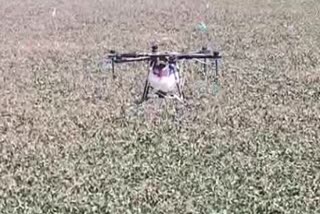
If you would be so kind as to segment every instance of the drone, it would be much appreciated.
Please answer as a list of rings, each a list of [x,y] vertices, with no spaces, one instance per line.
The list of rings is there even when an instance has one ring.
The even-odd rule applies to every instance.
[[[218,73],[218,60],[222,58],[222,57],[218,51],[212,51],[205,47],[204,47],[199,51],[191,53],[163,52],[158,52],[158,45],[152,45],[151,49],[151,53],[139,53],[135,52],[129,53],[118,53],[112,49],[107,56],[107,60],[111,65],[113,79],[116,78],[115,71],[115,64],[119,63],[140,62],[148,62],[148,69],[141,101],[139,102],[141,103],[148,100],[150,91],[152,89],[159,98],[164,98],[170,95],[183,102],[184,95],[182,88],[181,70],[179,64],[187,60],[197,60],[203,63],[203,73],[207,75],[208,69],[208,65],[212,65],[212,71],[217,77]],[[208,59],[210,63],[206,63]]]

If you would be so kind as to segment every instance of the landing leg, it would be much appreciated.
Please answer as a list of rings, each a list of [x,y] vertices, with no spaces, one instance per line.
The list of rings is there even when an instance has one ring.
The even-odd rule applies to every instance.
[[[164,92],[160,90],[156,92],[156,96],[157,94],[159,98],[165,98],[167,95],[168,94]]]
[[[150,71],[150,69],[148,66],[148,70],[145,82],[144,89],[141,101],[139,102],[142,103],[148,99],[148,96],[150,88],[150,84],[148,80],[149,75]]]
[[[178,82],[176,85],[179,96],[180,99],[183,99],[184,98],[183,93],[179,84]]]
[[[219,75],[218,70],[218,60],[216,58],[215,63],[215,71],[217,77]]]
[[[147,100],[149,92],[150,86],[148,80],[146,80],[144,88],[143,95],[141,101],[141,103]]]
[[[115,73],[115,68],[113,67],[115,67],[114,63],[114,59],[112,59],[112,76],[114,80],[116,78]]]
[[[174,73],[176,82],[176,86],[178,93],[179,97],[179,101],[182,101],[184,99],[184,95],[182,91],[181,85],[181,81],[182,81],[180,73],[181,71],[179,67],[176,67],[177,70]]]

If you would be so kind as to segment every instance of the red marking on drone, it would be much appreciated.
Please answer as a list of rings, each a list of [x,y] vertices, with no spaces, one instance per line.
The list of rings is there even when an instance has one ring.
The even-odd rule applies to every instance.
[[[157,77],[161,78],[162,77],[168,76],[168,72],[167,68],[162,68],[164,69],[154,69],[153,71],[153,75],[154,73]]]

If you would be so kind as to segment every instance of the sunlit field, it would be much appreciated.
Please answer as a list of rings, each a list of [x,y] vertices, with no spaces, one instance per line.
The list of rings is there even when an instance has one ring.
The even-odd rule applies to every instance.
[[[314,0],[235,0],[175,0],[104,0],[66,0],[54,1],[44,0],[8,1],[0,0],[0,214],[27,213],[33,214],[56,213],[158,213],[219,214],[244,213],[288,214],[298,213],[305,214],[320,213],[320,15],[320,1]],[[202,67],[194,63],[187,63],[184,70],[186,81],[184,89],[186,97],[183,103],[170,99],[151,99],[141,104],[136,104],[142,95],[147,66],[143,63],[125,64],[116,67],[116,79],[112,79],[112,73],[101,62],[106,53],[112,49],[123,52],[136,51],[149,51],[152,43],[158,43],[160,50],[179,51],[198,51],[204,43],[221,52],[222,58],[219,83],[205,85],[199,72]],[[199,22],[204,22],[209,30],[205,35],[198,30]]]

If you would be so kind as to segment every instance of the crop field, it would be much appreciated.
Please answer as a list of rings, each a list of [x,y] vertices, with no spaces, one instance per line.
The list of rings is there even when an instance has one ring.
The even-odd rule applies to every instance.
[[[165,0],[40,0],[10,1],[0,0],[0,214],[87,213],[124,213],[253,214],[258,213],[275,214],[298,213],[305,214],[320,213],[320,0],[177,0],[173,1]],[[201,76],[196,73],[200,68],[196,63],[189,63],[184,71],[187,78],[185,86],[186,99],[184,103],[168,99],[151,99],[139,105],[135,102],[141,98],[147,66],[142,63],[127,64],[116,67],[117,78],[113,81],[111,72],[100,61],[111,48],[122,52],[133,51],[150,51],[150,46],[155,41],[161,50],[178,51],[197,51],[206,42],[221,52],[222,58],[219,83],[211,83],[205,87]],[[209,33],[205,35],[196,28],[202,20],[207,26]]]

